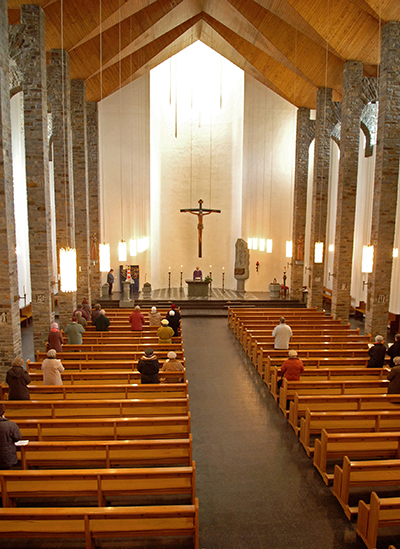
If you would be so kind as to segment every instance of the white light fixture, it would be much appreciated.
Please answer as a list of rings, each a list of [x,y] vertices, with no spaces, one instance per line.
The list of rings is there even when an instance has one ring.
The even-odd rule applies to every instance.
[[[291,240],[290,241],[286,241],[286,258],[292,258],[293,252],[293,244]]]
[[[272,246],[273,242],[272,239],[267,239],[266,244],[266,252],[268,253],[272,253]]]
[[[259,241],[259,250],[261,251],[265,251],[265,240],[264,238],[260,238]]]
[[[315,242],[315,247],[314,262],[319,264],[323,262],[323,242]]]
[[[393,248],[393,258],[397,258],[398,256],[398,248]]]
[[[61,286],[61,292],[75,292],[77,289],[77,270],[76,249],[72,249],[68,247],[66,248],[60,248],[60,264]]]
[[[105,243],[99,245],[99,257],[100,271],[103,272],[109,272],[110,268],[110,245]]]
[[[145,250],[147,250],[148,249],[150,244],[149,237],[148,235],[144,240],[145,240]]]
[[[258,240],[257,238],[253,238],[253,249],[256,250],[258,249]]]
[[[373,267],[374,246],[373,248],[372,244],[371,246],[363,246],[362,259],[362,266],[361,271],[365,274],[372,273]]]
[[[122,238],[121,240],[118,244],[118,257],[119,261],[126,262],[127,260],[127,247],[126,240],[125,242]]]
[[[253,239],[251,238],[252,237],[248,238],[248,249],[251,250],[252,248]]]
[[[334,244],[330,244],[328,250],[330,251],[328,252],[333,252],[334,250]]]
[[[130,239],[129,244],[130,242],[130,254],[133,258],[134,257],[137,255],[137,243],[136,239]]]

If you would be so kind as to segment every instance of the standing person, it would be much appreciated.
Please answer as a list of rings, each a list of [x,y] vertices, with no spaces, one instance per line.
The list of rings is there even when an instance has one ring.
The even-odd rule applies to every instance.
[[[129,318],[129,323],[130,321],[132,331],[142,331],[144,323],[145,323],[145,319],[143,315],[140,311],[140,307],[139,306],[135,306],[134,310],[131,314]]]
[[[172,311],[169,311],[166,318],[169,322],[169,326],[173,329],[174,333],[174,337],[178,337],[179,335],[179,330],[180,322],[174,310],[170,310]]]
[[[201,281],[203,277],[202,276],[202,272],[198,266],[197,266],[195,270],[193,272],[193,280],[199,280]]]
[[[169,323],[167,319],[163,319],[161,323],[162,325],[157,331],[157,335],[159,339],[158,343],[161,344],[170,344],[172,343],[172,339],[171,339],[174,335],[174,331],[169,325]]]
[[[400,356],[400,335],[398,332],[395,336],[395,342],[389,347],[387,351],[387,355],[389,355],[390,359],[389,363],[390,367],[394,367],[394,359],[396,356]]]
[[[96,319],[100,314],[101,306],[98,302],[95,306],[93,311],[92,312],[92,317],[91,315],[92,321],[93,326],[94,324]]]
[[[109,286],[109,295],[112,295],[113,291],[113,286],[115,279],[114,274],[114,270],[112,269],[111,268],[107,275],[107,282]]]
[[[80,310],[76,311],[75,315],[77,319],[78,324],[79,324],[85,329],[86,329],[87,323],[86,319],[83,316],[83,311],[78,311]]]
[[[48,335],[48,344],[49,344],[48,348],[50,349],[54,349],[58,352],[62,352],[63,338],[58,326],[59,325],[55,322],[51,324],[51,329]]]
[[[83,299],[82,304],[82,310],[86,312],[88,316],[87,320],[89,320],[91,316],[91,307],[89,304],[87,299]]]
[[[292,335],[292,331],[290,327],[286,323],[285,317],[280,317],[280,324],[275,327],[271,335],[275,338],[274,343],[274,349],[289,349],[289,342]]]
[[[12,367],[8,371],[6,375],[6,382],[9,387],[8,400],[30,400],[30,395],[27,386],[32,381],[27,371],[23,367],[23,359],[20,357],[16,357],[12,362]]]
[[[42,363],[41,367],[43,374],[43,385],[63,385],[62,381],[61,374],[64,370],[61,360],[56,359],[56,352],[53,348],[47,352],[47,357]]]
[[[145,349],[144,354],[139,360],[137,369],[141,374],[141,384],[154,384],[159,383],[158,373],[160,368],[159,362],[151,347]]]
[[[157,308],[153,305],[149,314],[149,326],[157,327],[161,326],[161,322],[162,318],[160,313],[158,311],[157,313]]]
[[[100,310],[100,314],[99,315],[96,319],[94,323],[96,327],[96,331],[108,331],[108,328],[110,324],[110,320],[105,316],[105,310]]]
[[[17,424],[9,420],[5,416],[5,408],[3,404],[0,404],[0,469],[3,470],[10,469],[18,463],[17,452],[15,442],[21,441],[21,434]]]
[[[388,389],[388,394],[400,394],[400,356],[396,356],[393,360],[394,362],[394,366],[386,378],[390,381]]]
[[[169,351],[167,357],[168,355],[168,360],[166,361],[165,362],[160,371],[161,372],[178,371],[182,372],[184,371],[184,367],[181,362],[179,362],[176,358],[177,354],[173,351]],[[160,381],[164,383],[172,382],[173,383],[175,381],[171,381],[165,378],[160,378]],[[184,378],[182,377],[178,379],[178,382],[183,382]]]
[[[68,336],[68,344],[78,345],[82,344],[82,334],[86,331],[77,321],[77,317],[74,316],[71,323],[67,325],[64,329],[64,333]]]
[[[375,342],[373,346],[368,350],[368,354],[370,357],[367,367],[370,368],[383,368],[386,352],[386,348],[384,344],[384,337],[378,334],[375,338]]]
[[[297,351],[291,349],[288,354],[289,358],[283,363],[281,367],[281,371],[282,377],[284,377],[289,381],[300,381],[300,374],[304,372],[304,366],[302,361],[298,357]]]

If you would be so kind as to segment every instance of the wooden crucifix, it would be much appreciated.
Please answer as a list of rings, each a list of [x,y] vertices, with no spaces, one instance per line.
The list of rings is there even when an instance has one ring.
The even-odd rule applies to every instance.
[[[203,222],[203,217],[212,213],[221,213],[221,210],[211,209],[202,209],[203,200],[201,198],[198,202],[200,207],[193,209],[180,209],[180,212],[186,213],[187,212],[198,216],[198,224],[197,226],[198,230],[198,257],[201,258],[202,256],[202,232],[204,227]]]

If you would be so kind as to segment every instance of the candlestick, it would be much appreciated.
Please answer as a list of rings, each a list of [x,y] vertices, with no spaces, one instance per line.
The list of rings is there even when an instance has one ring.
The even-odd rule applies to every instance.
[[[224,284],[224,278],[225,274],[223,269],[222,276],[222,292],[225,293]]]
[[[169,270],[168,275],[168,292],[170,292],[171,288],[171,273]]]
[[[183,289],[182,282],[183,273],[181,270],[180,275],[180,291],[184,290]]]

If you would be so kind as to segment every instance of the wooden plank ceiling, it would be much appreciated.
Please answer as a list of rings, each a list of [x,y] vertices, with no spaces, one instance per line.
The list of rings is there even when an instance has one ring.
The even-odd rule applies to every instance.
[[[341,99],[343,64],[349,59],[363,60],[365,76],[376,76],[380,53],[379,39],[382,28],[389,20],[400,20],[400,0],[62,0],[8,0],[9,24],[19,24],[21,4],[40,4],[46,15],[46,48],[49,56],[50,50],[63,47],[69,52],[71,78],[86,80],[88,101],[98,101],[124,86],[194,42],[200,40],[286,99],[298,107],[315,108],[316,90],[325,86],[333,88],[335,101]]]

